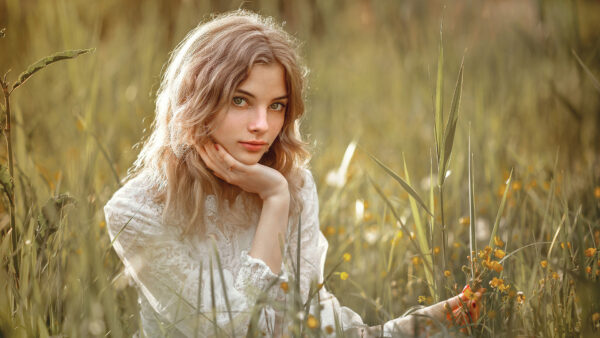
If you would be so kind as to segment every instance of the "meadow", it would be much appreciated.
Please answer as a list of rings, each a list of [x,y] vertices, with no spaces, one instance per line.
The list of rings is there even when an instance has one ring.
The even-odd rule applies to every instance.
[[[87,53],[49,65],[31,76],[10,95],[10,106],[2,95],[0,126],[4,126],[0,157],[0,337],[129,337],[139,328],[137,292],[122,273],[123,266],[112,249],[101,208],[121,184],[153,120],[155,94],[169,53],[191,28],[215,13],[244,7],[285,22],[286,29],[301,41],[301,52],[310,71],[306,96],[307,110],[301,128],[312,150],[311,169],[319,190],[321,230],[329,242],[325,286],[372,326],[458,293],[465,284],[486,287],[481,318],[466,335],[504,337],[590,337],[600,334],[600,20],[600,2],[579,0],[431,1],[289,1],[285,0],[237,1],[0,0],[0,75],[12,87],[21,72],[41,58],[60,51],[90,49]],[[298,335],[333,336],[333,328],[321,328],[317,319],[306,316],[296,321]]]

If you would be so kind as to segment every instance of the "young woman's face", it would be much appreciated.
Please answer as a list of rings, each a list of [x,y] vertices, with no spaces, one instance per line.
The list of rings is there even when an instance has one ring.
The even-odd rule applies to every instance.
[[[217,126],[212,135],[213,140],[224,147],[234,158],[243,163],[251,165],[257,163],[275,140],[282,128],[284,122],[288,97],[285,81],[285,70],[278,62],[268,64],[257,64],[252,67],[248,76],[237,88],[231,101],[218,115]]]

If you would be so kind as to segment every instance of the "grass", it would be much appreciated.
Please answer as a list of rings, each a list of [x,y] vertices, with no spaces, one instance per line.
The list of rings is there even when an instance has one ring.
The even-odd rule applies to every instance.
[[[319,2],[317,10],[306,3],[295,3],[289,18],[275,0],[245,3],[286,23],[287,29],[304,41],[302,51],[311,70],[303,130],[314,145],[312,168],[319,189],[321,228],[329,242],[326,287],[371,325],[380,324],[422,303],[426,304],[459,292],[467,282],[488,287],[484,302],[486,311],[472,333],[478,336],[596,336],[600,320],[598,251],[600,241],[599,104],[598,4],[591,2],[497,2],[493,1],[423,2]],[[122,265],[111,248],[101,208],[119,185],[139,148],[134,148],[153,119],[153,96],[169,52],[186,32],[216,9],[208,2],[127,2],[108,0],[91,4],[83,0],[35,1],[1,0],[0,7],[1,51],[0,70],[11,82],[32,62],[58,51],[95,48],[95,53],[52,65],[32,77],[11,95],[16,214],[11,231],[8,194],[3,194],[0,215],[0,333],[6,337],[51,336],[129,336],[139,328],[136,292],[121,274]],[[295,333],[317,334],[314,319],[295,317]],[[328,184],[328,172],[339,169],[343,152],[354,139],[359,141],[341,167],[336,184]],[[9,152],[1,148],[1,182],[7,182]],[[285,313],[294,316],[306,304],[290,303]],[[460,106],[452,104],[453,88],[460,88]],[[239,2],[222,2],[223,9],[238,8]],[[389,169],[387,173],[371,156]]]

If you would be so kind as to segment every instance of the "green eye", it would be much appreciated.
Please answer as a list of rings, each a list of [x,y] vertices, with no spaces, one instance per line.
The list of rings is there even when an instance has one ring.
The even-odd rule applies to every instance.
[[[245,102],[246,100],[244,98],[240,97],[233,97],[232,101],[234,105],[238,106],[242,106]]]
[[[281,103],[272,103],[270,107],[272,110],[279,111],[283,110],[285,107],[285,105]]]

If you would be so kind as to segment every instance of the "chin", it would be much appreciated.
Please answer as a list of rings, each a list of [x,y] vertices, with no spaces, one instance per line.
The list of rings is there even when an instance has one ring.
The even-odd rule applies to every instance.
[[[241,154],[235,157],[238,161],[244,164],[248,165],[252,165],[258,163],[262,157],[262,154]]]

